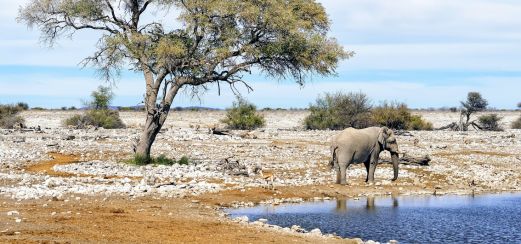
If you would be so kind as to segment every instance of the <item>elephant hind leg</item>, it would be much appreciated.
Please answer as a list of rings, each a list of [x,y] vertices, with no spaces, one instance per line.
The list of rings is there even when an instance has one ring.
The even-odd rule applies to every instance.
[[[336,156],[338,156],[339,176],[337,173],[337,182],[339,177],[339,184],[344,185],[348,184],[347,183],[346,175],[347,171],[347,169],[352,162],[352,154],[350,153],[342,153]]]

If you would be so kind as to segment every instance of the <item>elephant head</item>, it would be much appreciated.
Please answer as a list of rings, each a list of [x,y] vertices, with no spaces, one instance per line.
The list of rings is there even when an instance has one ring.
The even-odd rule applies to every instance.
[[[394,176],[392,180],[395,181],[398,177],[399,164],[398,147],[397,141],[395,136],[392,130],[386,127],[382,127],[380,131],[378,138],[378,143],[379,143],[382,150],[386,150],[390,152],[391,154],[392,162],[393,164]]]

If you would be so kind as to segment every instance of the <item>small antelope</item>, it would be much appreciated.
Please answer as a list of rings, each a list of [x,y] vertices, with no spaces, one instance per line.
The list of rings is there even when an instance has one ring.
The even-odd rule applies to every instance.
[[[259,172],[263,180],[264,179],[269,188],[270,184],[271,185],[271,189],[274,190],[274,180],[275,176],[273,172],[263,172],[262,168],[261,170],[260,168]]]

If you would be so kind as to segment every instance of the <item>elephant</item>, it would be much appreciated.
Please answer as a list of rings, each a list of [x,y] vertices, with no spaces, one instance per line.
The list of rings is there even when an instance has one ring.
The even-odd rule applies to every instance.
[[[392,130],[386,127],[371,127],[363,129],[347,128],[332,138],[331,143],[331,148],[332,158],[329,165],[337,170],[337,178],[336,183],[346,185],[346,172],[348,167],[352,164],[364,163],[367,173],[366,182],[374,183],[374,173],[379,159],[379,155],[382,151],[386,150],[391,153],[394,173],[393,181],[397,180],[398,176],[399,167],[398,144],[395,136]]]

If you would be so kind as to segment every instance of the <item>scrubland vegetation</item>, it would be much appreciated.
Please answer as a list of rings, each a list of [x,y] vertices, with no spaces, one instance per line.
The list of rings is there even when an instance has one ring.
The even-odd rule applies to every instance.
[[[309,109],[311,113],[304,121],[305,128],[310,129],[327,129],[338,130],[350,127],[359,128],[365,128],[371,126],[386,126],[393,129],[408,130],[432,130],[432,124],[423,120],[420,115],[412,115],[406,104],[394,102],[382,102],[379,106],[373,107],[366,94],[359,93],[336,93],[332,94],[326,93],[323,97],[319,97],[314,104],[311,104]]]
[[[26,110],[30,107],[25,103],[19,103],[15,105],[0,105],[0,128],[9,129],[11,129],[17,127],[24,127],[24,123],[25,123],[24,119],[20,116],[18,114],[22,111]]]
[[[109,106],[114,96],[114,95],[109,87],[100,86],[97,90],[92,92],[91,96],[93,100],[87,103],[90,109],[81,115],[75,115],[71,117],[64,121],[64,124],[68,126],[72,126],[76,128],[85,128],[90,126],[97,127],[102,127],[106,129],[110,129],[125,128],[125,125],[122,121],[119,116],[119,112],[114,110],[109,110]]]
[[[227,110],[226,116],[221,122],[225,123],[229,129],[250,130],[255,129],[261,127],[265,125],[265,120],[263,114],[257,113],[257,109],[255,105],[240,97],[238,97],[231,108]]]

